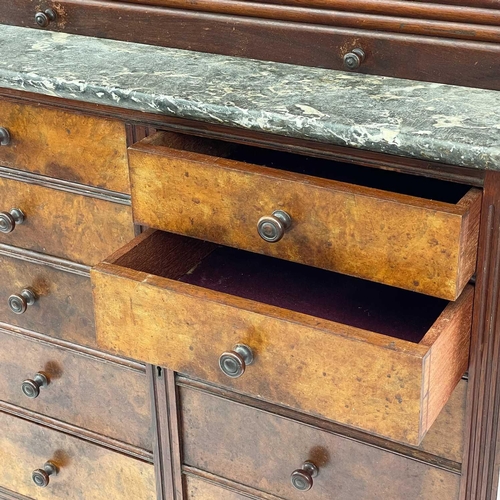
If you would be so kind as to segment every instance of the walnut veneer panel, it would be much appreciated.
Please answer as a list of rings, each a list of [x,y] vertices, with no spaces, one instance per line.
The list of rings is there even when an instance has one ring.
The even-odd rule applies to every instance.
[[[131,210],[128,206],[99,199],[12,179],[0,178],[0,197],[3,210],[9,210],[13,207],[21,209],[26,217],[25,222],[15,228],[13,232],[6,234],[0,232],[0,243],[16,246],[90,265],[95,264],[134,237],[134,232],[131,215]]]
[[[0,378],[3,382],[0,386],[0,399],[7,402],[95,432],[102,435],[152,451],[151,417],[150,396],[145,373],[121,365],[35,340],[26,338],[19,335],[0,332]],[[40,395],[35,399],[28,398],[21,392],[21,385],[24,379],[32,379],[37,371],[44,372],[49,380],[49,386],[40,388]]]
[[[156,498],[155,489],[154,469],[152,465],[100,447],[70,436],[0,412],[0,460],[5,465],[0,476],[0,486],[37,500],[66,500],[70,499],[115,500],[152,500]],[[36,487],[31,478],[32,471],[42,467],[47,460],[52,460],[60,469],[58,476],[50,478],[50,484],[45,488]]]
[[[2,321],[19,327],[49,335],[61,339],[96,348],[93,307],[92,302],[91,284],[88,276],[70,272],[45,264],[41,260],[35,261],[22,260],[0,253],[0,317]],[[18,294],[27,286],[32,288],[39,298],[33,305],[29,306],[26,312],[20,315],[13,313],[8,306],[8,299],[11,294]]]
[[[316,500],[331,500],[334,491],[334,498],[340,500],[351,500],[357,498],[368,500],[434,499],[449,500],[458,498],[460,476],[376,447],[372,446],[262,411],[201,392],[182,387],[180,391],[182,411],[183,455],[185,464],[251,487],[287,500],[310,498]],[[306,460],[310,460],[319,467],[319,474],[314,480],[313,488],[306,493],[297,492],[290,483],[290,474]]]
[[[148,231],[92,270],[97,339],[102,348],[127,356],[230,387],[247,394],[302,410],[403,442],[418,444],[446,402],[467,366],[473,290],[468,286],[459,300],[448,305],[420,341],[412,342],[235,296],[177,281],[210,252],[210,244],[167,233]],[[239,343],[245,343],[254,351],[255,362],[240,379],[229,379],[219,370],[218,361],[220,355]]]
[[[34,172],[61,179],[127,193],[129,189],[125,126],[122,122],[79,114],[38,106],[2,101],[0,107],[0,126],[8,130],[11,136],[11,143],[7,146],[0,147],[0,165]]]
[[[172,140],[169,134],[159,133],[136,144],[129,149],[134,220],[140,224],[339,272],[451,300],[456,299],[474,272],[478,232],[481,191],[472,188],[457,204],[439,202],[263,167],[200,153],[166,147]],[[270,216],[274,210],[283,210],[292,216],[292,226],[278,243],[268,243],[260,238],[256,229],[258,220],[263,216]]]

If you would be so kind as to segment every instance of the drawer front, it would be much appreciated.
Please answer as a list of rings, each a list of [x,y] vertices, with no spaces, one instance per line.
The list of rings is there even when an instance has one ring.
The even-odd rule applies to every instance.
[[[4,331],[0,331],[0,378],[2,382],[0,389],[0,399],[4,401],[56,419],[138,447],[151,452],[152,446],[150,403],[149,391],[145,373],[114,363]],[[31,398],[22,393],[23,381],[34,381],[35,375],[40,372],[48,378],[48,385],[40,387],[38,396]],[[16,355],[22,351],[22,358]]]
[[[25,214],[25,221],[20,225],[16,224],[11,233],[0,233],[0,243],[16,246],[90,265],[95,264],[134,237],[134,232],[130,207],[124,205],[60,190],[6,178],[0,176],[0,198],[4,212],[14,208],[20,209]]]
[[[0,126],[8,130],[10,137],[10,144],[0,148],[0,165],[41,174],[64,180],[71,181],[125,193],[129,193],[128,168],[126,154],[126,141],[125,126],[121,122],[62,111],[41,106],[2,101],[0,105]]]
[[[451,394],[467,366],[473,290],[469,286],[459,299],[446,307],[419,343],[415,343],[243,298],[155,275],[152,268],[146,272],[133,269],[134,256],[157,267],[157,272],[183,267],[189,277],[194,264],[192,244],[199,253],[203,243],[167,233],[147,232],[92,271],[93,290],[98,344],[104,349],[229,387],[244,393],[312,413],[400,441],[418,444]],[[240,378],[230,378],[222,373],[219,364],[222,353],[232,350],[238,344],[248,345],[254,354],[254,362]],[[410,294],[414,298],[434,300],[417,294]],[[359,398],[360,390],[371,397]],[[167,255],[159,251],[167,248]]]
[[[331,500],[333,491],[337,500],[351,500],[358,497],[364,500],[435,499],[449,500],[458,499],[460,475],[445,471],[414,460],[288,419],[198,391],[182,387],[180,391],[183,439],[184,464],[288,500],[308,498],[322,500]],[[294,470],[300,469],[304,461],[311,461],[319,468],[319,475],[313,479],[313,488],[306,493],[295,490],[291,484],[290,476]]]
[[[0,317],[2,321],[19,327],[45,334],[57,338],[91,347],[96,347],[93,306],[90,280],[86,274],[66,271],[64,267],[56,267],[30,255],[14,257],[12,253],[6,253],[0,250]],[[14,294],[20,294],[27,286],[35,292],[37,299],[33,305],[29,305],[24,314],[16,314],[9,308],[9,297]]]
[[[456,204],[443,203],[263,167],[166,147],[173,140],[170,134],[159,133],[129,148],[134,221],[148,226],[342,273],[455,301],[474,272],[477,243],[481,192],[473,188]],[[278,209],[291,216],[291,225],[278,242],[270,243],[260,237],[257,228],[260,218],[271,216]]]
[[[294,22],[213,13],[167,8],[161,9],[135,5],[124,5],[120,2],[84,2],[80,0],[62,0],[52,4],[59,17],[45,29],[205,52],[343,70],[343,56],[355,48],[362,48],[366,56],[358,70],[364,73],[493,89],[499,89],[497,63],[500,53],[500,44],[483,42],[498,40],[498,29],[458,24],[451,24],[446,28],[426,23],[402,22],[400,18],[390,19],[385,28],[406,33],[380,32],[372,22],[373,30],[325,26],[318,27],[318,23],[339,25],[339,12],[331,13],[330,22],[325,23],[328,13],[319,13],[308,23],[297,22],[297,11],[290,12]],[[30,0],[16,0],[8,3],[0,13],[0,23],[37,28],[34,17],[41,7]],[[367,15],[360,14],[357,25],[367,26]],[[244,8],[255,11],[256,6],[234,6],[240,14]],[[426,37],[407,33],[424,33]],[[452,40],[458,37],[470,40]],[[216,12],[220,7],[220,3],[216,3]],[[420,28],[415,29],[415,24],[420,24]]]
[[[0,458],[5,465],[0,478],[0,486],[35,500],[77,499],[114,500],[152,500],[156,498],[153,466],[64,434],[0,412]],[[59,469],[57,476],[50,476],[49,485],[44,488],[36,486],[32,480],[32,471],[42,468],[47,461],[52,461]]]

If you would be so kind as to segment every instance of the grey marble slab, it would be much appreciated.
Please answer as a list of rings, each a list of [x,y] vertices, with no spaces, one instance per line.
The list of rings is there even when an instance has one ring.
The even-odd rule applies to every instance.
[[[475,168],[500,170],[500,92],[274,63],[209,54],[0,25],[0,87],[215,123],[286,136],[305,138],[327,143]]]

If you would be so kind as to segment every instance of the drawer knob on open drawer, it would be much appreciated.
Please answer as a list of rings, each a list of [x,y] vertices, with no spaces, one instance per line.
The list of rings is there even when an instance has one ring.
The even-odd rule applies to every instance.
[[[289,214],[281,210],[275,210],[271,216],[265,216],[260,218],[257,225],[258,233],[265,241],[273,243],[281,240],[286,231],[290,228],[292,220]]]
[[[37,469],[32,472],[32,479],[35,484],[40,487],[47,487],[50,481],[50,476],[55,476],[58,472],[58,468],[52,461],[48,461],[44,464],[42,469]]]
[[[30,288],[24,288],[20,294],[14,294],[10,296],[8,300],[9,306],[12,312],[16,314],[23,314],[27,309],[27,307],[34,304],[38,298],[34,291]]]
[[[301,466],[303,467],[292,472],[291,477],[291,483],[297,490],[302,491],[307,491],[311,489],[313,485],[313,480],[318,474],[318,468],[311,462],[307,461]]]
[[[365,54],[363,50],[358,48],[355,48],[350,52],[344,55],[343,62],[344,60],[344,67],[349,70],[354,70],[360,67],[361,63],[365,60]]]
[[[224,374],[231,378],[237,378],[243,375],[247,366],[252,364],[253,360],[253,354],[251,349],[247,346],[243,344],[237,344],[233,351],[225,352],[219,357],[219,364],[220,368]]]
[[[10,144],[11,139],[9,131],[5,128],[4,127],[0,127],[0,146],[6,146]]]
[[[48,377],[42,372],[38,372],[34,377],[33,380],[29,379],[23,381],[22,386],[22,391],[26,397],[34,399],[38,397],[40,393],[40,387],[47,387],[49,383]]]
[[[51,22],[55,21],[57,16],[55,11],[52,9],[47,9],[43,12],[37,12],[35,15],[35,21],[38,26],[43,27],[48,27]]]
[[[24,223],[25,219],[25,215],[20,209],[16,208],[12,208],[9,212],[0,212],[0,232],[5,233],[10,233],[15,229],[16,225],[20,225]]]

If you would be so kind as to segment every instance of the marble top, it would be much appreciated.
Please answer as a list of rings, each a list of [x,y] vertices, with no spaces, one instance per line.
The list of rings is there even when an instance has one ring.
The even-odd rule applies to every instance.
[[[305,138],[327,143],[475,168],[500,170],[500,92],[352,73],[253,60],[16,27],[0,25],[0,87],[185,118],[291,137]]]

